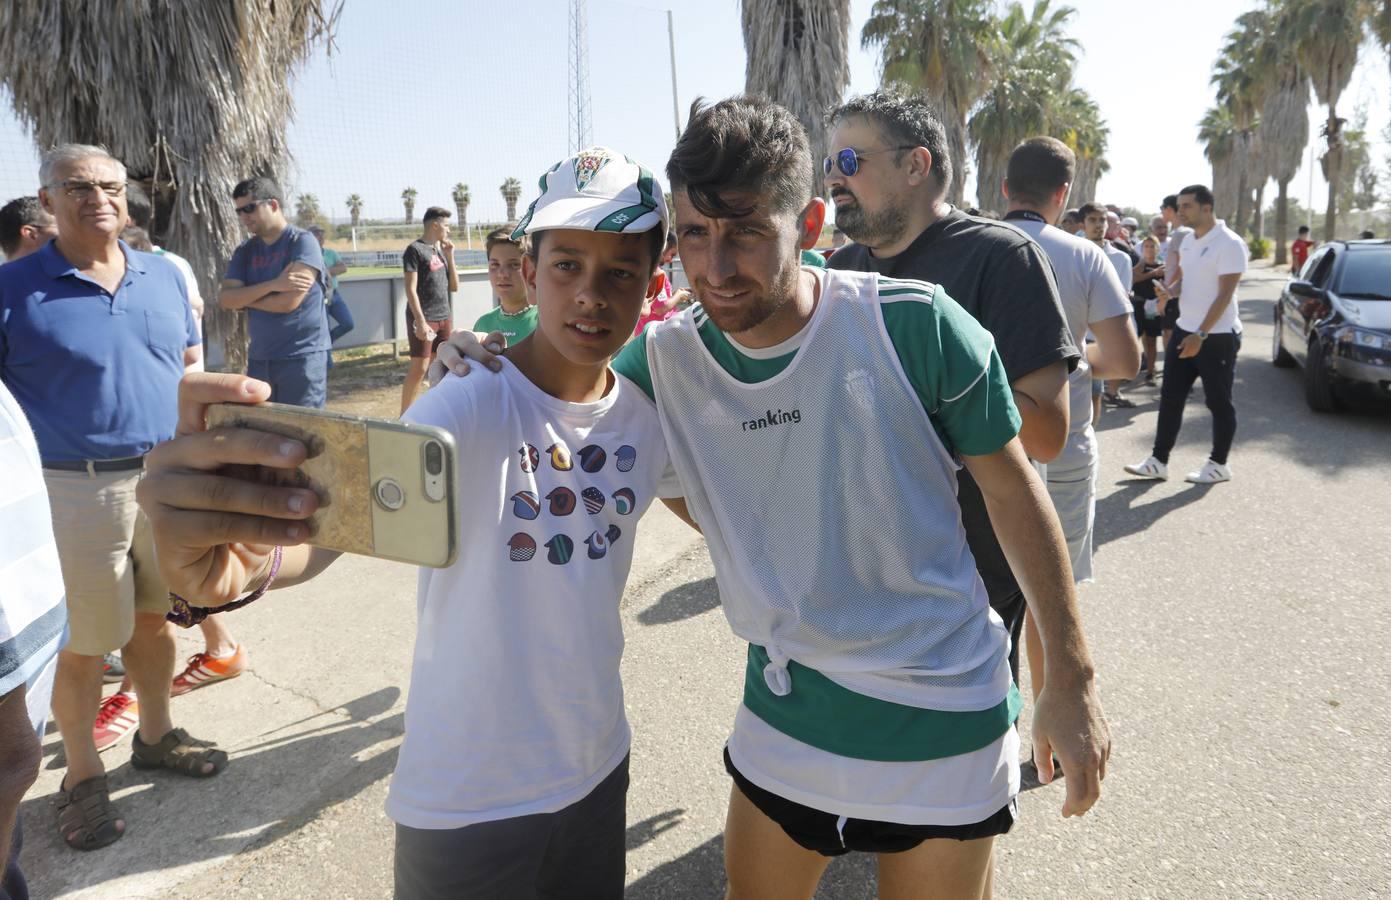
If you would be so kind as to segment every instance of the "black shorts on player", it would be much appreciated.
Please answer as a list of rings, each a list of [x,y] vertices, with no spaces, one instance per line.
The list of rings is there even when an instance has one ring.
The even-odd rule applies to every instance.
[[[1013,800],[983,821],[959,826],[910,825],[842,817],[794,802],[754,785],[738,771],[726,749],[724,753],[725,766],[740,791],[758,809],[781,827],[788,837],[804,848],[828,857],[843,855],[851,852],[894,853],[912,850],[926,840],[943,838],[969,840],[998,836],[1009,832],[1017,817],[1017,803]]]

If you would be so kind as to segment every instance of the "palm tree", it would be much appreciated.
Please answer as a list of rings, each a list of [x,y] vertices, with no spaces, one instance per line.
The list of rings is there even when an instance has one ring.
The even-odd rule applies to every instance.
[[[1068,90],[1055,104],[1048,132],[1061,140],[1073,150],[1076,160],[1076,166],[1069,205],[1074,207],[1094,199],[1100,177],[1111,169],[1105,157],[1109,135],[1108,129],[1100,114],[1099,107],[1085,90],[1075,87]]]
[[[296,224],[306,229],[317,222],[322,215],[316,195],[309,193],[298,195],[296,202]]]
[[[1215,199],[1214,211],[1218,218],[1230,219],[1237,201],[1236,193],[1238,180],[1235,169],[1243,163],[1239,153],[1240,148],[1234,118],[1229,106],[1218,104],[1208,110],[1199,124],[1199,138],[1204,144],[1204,153],[1212,167],[1213,176],[1211,188]]]
[[[1290,43],[1303,69],[1309,74],[1314,92],[1319,102],[1327,107],[1327,117],[1320,134],[1326,139],[1327,149],[1322,161],[1327,182],[1330,186],[1324,224],[1324,240],[1331,240],[1335,235],[1337,216],[1337,184],[1341,183],[1343,152],[1342,130],[1344,121],[1337,114],[1337,103],[1352,78],[1365,28],[1370,23],[1372,8],[1366,0],[1285,0],[1282,10],[1282,33]]]
[[[401,196],[404,205],[405,221],[408,225],[413,222],[415,205],[418,192],[414,187],[407,187],[402,191]]]
[[[1260,125],[1266,168],[1277,184],[1275,237],[1276,241],[1275,264],[1279,267],[1287,264],[1288,185],[1299,169],[1308,140],[1308,110],[1310,99],[1309,80],[1292,54],[1272,49],[1273,62],[1267,69],[1275,81],[1261,109]]]
[[[988,87],[992,61],[986,51],[995,28],[993,0],[877,0],[861,32],[862,48],[880,48],[882,84],[922,92],[941,118],[946,132],[948,158],[956,174],[946,197],[954,206],[962,203],[967,167],[967,115]]]
[[[469,186],[462,182],[454,184],[451,194],[454,203],[455,203],[459,226],[462,233],[467,234],[467,211],[471,200]]]
[[[516,206],[522,192],[522,184],[514,177],[508,177],[500,187],[500,191],[506,203],[506,218],[509,223],[516,221]]]
[[[1078,42],[1065,34],[1065,28],[1076,11],[1068,6],[1053,8],[1051,0],[1035,0],[1032,11],[1026,13],[1022,3],[1013,0],[998,25],[998,33],[989,46],[992,70],[996,75],[968,124],[970,134],[976,144],[978,206],[989,211],[1002,205],[1001,188],[1010,154],[1022,140],[1047,130],[1054,107],[1070,82]]]
[[[1236,177],[1236,202],[1231,226],[1238,232],[1246,231],[1252,188],[1263,196],[1263,185],[1268,176],[1263,159],[1255,144],[1258,113],[1270,88],[1271,80],[1256,61],[1264,57],[1263,48],[1268,43],[1272,26],[1270,13],[1258,8],[1236,18],[1235,28],[1229,32],[1215,64],[1211,82],[1217,89],[1217,102],[1230,111],[1235,132],[1233,151],[1236,157],[1233,170]],[[1259,215],[1260,200],[1255,204]]]
[[[790,110],[807,129],[814,163],[814,184],[821,185],[820,159],[825,155],[825,115],[829,107],[839,102],[849,82],[848,52],[849,0],[742,0],[742,23],[746,55],[746,93],[767,97]]]
[[[363,200],[358,194],[354,193],[347,198],[345,203],[350,213],[351,221],[351,226],[356,229],[359,226],[361,211],[363,207]]]
[[[328,0],[239,0],[232,14],[228,4],[187,3],[165,4],[83,3],[56,6],[46,0],[8,0],[0,5],[0,82],[10,93],[16,113],[33,134],[39,148],[72,141],[104,145],[125,163],[133,179],[146,181],[159,208],[169,210],[168,227],[159,242],[190,260],[204,296],[217,295],[222,267],[243,236],[229,200],[233,186],[248,175],[284,171],[287,126],[293,119],[292,74],[319,42],[330,38],[339,3]],[[246,316],[209,304],[205,320],[210,341],[222,341],[226,368],[243,370],[246,358]],[[151,34],[195,36],[176,52]],[[36,67],[34,50],[40,45],[63,65]]]

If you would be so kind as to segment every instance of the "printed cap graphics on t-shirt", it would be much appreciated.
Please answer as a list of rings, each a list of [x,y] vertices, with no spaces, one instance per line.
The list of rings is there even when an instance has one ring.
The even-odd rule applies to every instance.
[[[588,516],[600,516],[608,507],[610,498],[600,486],[590,485],[579,488],[578,497],[574,488],[562,484],[550,486],[548,492],[538,478],[529,479],[533,488],[518,490],[510,495],[512,517],[524,522],[533,522],[542,528],[545,518],[550,518],[583,523]],[[568,479],[575,479],[573,460],[565,442],[555,441],[546,448],[551,463],[549,469],[541,467],[537,445],[526,441],[517,449],[518,467],[527,476],[538,476],[550,471],[561,473]],[[598,521],[584,540],[589,560],[605,559],[610,548],[623,532],[618,525]],[[564,532],[542,535],[547,561],[555,565],[566,565],[573,558],[576,538]],[[516,562],[529,562],[535,558],[539,540],[526,532],[517,532],[508,541],[509,560]],[[579,468],[585,473],[594,474],[600,472],[608,461],[608,451],[600,444],[588,444],[577,453]],[[637,497],[633,488],[625,486],[617,489],[611,495],[614,512],[619,515],[630,515],[637,509]],[[631,445],[623,444],[614,453],[615,469],[624,473],[632,471],[637,462],[637,452]],[[585,515],[574,519],[582,503]],[[581,523],[579,534],[586,533]]]

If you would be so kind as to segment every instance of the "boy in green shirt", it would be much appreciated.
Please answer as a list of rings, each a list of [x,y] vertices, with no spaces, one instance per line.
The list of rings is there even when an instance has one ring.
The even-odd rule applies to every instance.
[[[510,347],[531,334],[537,323],[537,307],[529,302],[525,282],[521,274],[524,249],[521,240],[513,240],[511,229],[504,227],[491,231],[485,239],[488,261],[489,281],[500,305],[479,318],[473,327],[476,332],[502,334]]]

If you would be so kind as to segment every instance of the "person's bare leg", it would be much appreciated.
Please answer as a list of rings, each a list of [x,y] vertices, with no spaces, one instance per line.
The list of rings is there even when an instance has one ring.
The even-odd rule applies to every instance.
[[[900,853],[878,854],[878,900],[977,900],[988,897],[994,838],[961,841],[943,838],[927,840],[914,849]]]
[[[1040,633],[1029,612],[1026,607],[1024,623],[1024,631],[1025,649],[1030,675],[1032,697],[1036,703],[1044,685],[1045,659],[1044,650]]]
[[[1146,363],[1146,369],[1151,379],[1157,378],[1157,340],[1155,336],[1147,334],[1143,340]]]
[[[802,847],[788,837],[781,827],[758,809],[736,786],[732,786],[724,839],[725,864],[728,881],[726,900],[810,900],[829,861],[827,857]]]
[[[402,416],[417,397],[422,382],[428,369],[431,360],[428,356],[424,358],[410,357],[409,362],[409,367],[403,384],[401,412]]]
[[[53,716],[61,734],[67,765],[63,786],[68,789],[85,780],[104,774],[105,770],[95,746],[93,731],[101,698],[102,657],[81,655],[64,650],[60,652],[51,701]]]
[[[206,653],[214,657],[225,658],[233,655],[237,649],[237,642],[230,631],[224,624],[224,617],[219,614],[209,616],[200,623],[200,627],[204,640]]]
[[[175,669],[176,643],[172,626],[160,614],[137,612],[132,636],[121,652],[139,703],[139,738],[146,744],[158,743],[173,727],[170,706],[170,688]]]

